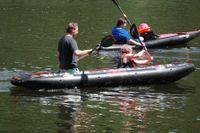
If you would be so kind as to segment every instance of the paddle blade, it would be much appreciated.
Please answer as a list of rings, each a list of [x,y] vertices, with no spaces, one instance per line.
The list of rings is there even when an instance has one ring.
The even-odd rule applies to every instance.
[[[118,6],[118,4],[116,0],[112,0],[113,3]]]
[[[108,35],[104,37],[101,41],[101,46],[106,47],[112,46],[112,45],[115,41],[112,35]]]
[[[139,36],[136,25],[134,24],[133,23],[130,29],[130,33],[131,35],[134,39],[138,39],[139,37]]]

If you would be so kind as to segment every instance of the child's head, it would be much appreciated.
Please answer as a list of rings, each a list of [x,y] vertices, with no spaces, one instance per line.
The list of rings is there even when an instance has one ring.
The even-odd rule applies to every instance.
[[[126,44],[122,46],[121,49],[121,53],[128,53],[126,54],[131,53],[132,53],[132,49],[131,46],[130,46]]]

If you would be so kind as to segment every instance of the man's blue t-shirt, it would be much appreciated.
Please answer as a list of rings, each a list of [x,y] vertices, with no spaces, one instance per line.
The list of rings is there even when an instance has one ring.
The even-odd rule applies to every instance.
[[[131,38],[128,32],[129,31],[124,30],[126,29],[114,27],[112,29],[112,35],[116,41],[116,43],[122,44],[127,43],[128,43],[128,42]]]

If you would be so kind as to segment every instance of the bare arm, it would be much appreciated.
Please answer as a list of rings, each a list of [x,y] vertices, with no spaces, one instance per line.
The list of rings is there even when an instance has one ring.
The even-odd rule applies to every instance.
[[[131,39],[127,42],[130,44],[137,45],[137,46],[141,46],[141,44],[140,43],[135,41],[136,40]]]
[[[135,56],[131,53],[124,55],[122,59],[123,64],[124,63],[127,63],[128,62],[128,58],[129,58],[133,56]]]
[[[150,63],[150,61],[148,60],[139,60],[135,59],[134,62],[139,65],[145,65]]]
[[[88,49],[86,50],[76,50],[74,51],[74,55],[78,56],[79,57],[89,54],[92,50],[93,49]]]
[[[139,65],[146,65],[152,62],[153,61],[153,57],[149,57],[148,59],[139,60],[135,59],[134,60],[135,63]]]
[[[134,55],[134,57],[142,57],[140,56],[144,55],[145,51],[144,49]]]

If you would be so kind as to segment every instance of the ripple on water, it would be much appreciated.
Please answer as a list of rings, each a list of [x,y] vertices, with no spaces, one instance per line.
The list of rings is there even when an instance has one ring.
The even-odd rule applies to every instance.
[[[196,119],[198,121],[200,121],[200,115],[198,115]]]
[[[8,70],[7,68],[4,68],[0,69],[0,92],[8,92],[11,87],[13,86],[10,82],[11,77],[14,75],[21,73],[22,71],[18,69],[13,68],[12,70]]]

